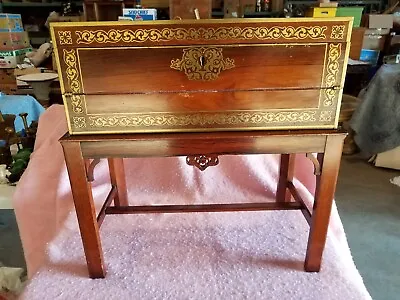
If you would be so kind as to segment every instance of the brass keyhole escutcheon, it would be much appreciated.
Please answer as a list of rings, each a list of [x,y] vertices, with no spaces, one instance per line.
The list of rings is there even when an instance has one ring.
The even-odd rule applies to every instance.
[[[222,71],[231,69],[235,67],[235,63],[234,59],[223,57],[223,48],[215,47],[192,47],[183,49],[183,54],[181,59],[175,59],[171,60],[170,68],[184,72],[189,80],[207,81],[216,80]]]

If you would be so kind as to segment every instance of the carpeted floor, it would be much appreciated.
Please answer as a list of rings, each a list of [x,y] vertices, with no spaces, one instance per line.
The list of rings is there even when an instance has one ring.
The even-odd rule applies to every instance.
[[[397,258],[400,247],[400,237],[398,233],[400,214],[400,188],[390,183],[390,179],[399,175],[399,171],[375,168],[354,156],[349,157],[343,157],[336,196],[338,208],[340,213],[355,262],[373,299],[378,300],[386,300],[397,299],[400,292],[400,275],[398,271],[400,267],[400,262]],[[12,210],[6,209],[0,209],[0,262],[7,266],[24,267],[24,261],[15,218]]]
[[[400,187],[390,183],[390,179],[400,175],[400,171],[373,167],[356,156],[343,156],[336,196],[336,201],[356,266],[364,279],[365,284],[373,299],[378,300],[398,300],[400,293],[400,263],[398,256],[400,245],[400,237],[399,233],[400,223]]]

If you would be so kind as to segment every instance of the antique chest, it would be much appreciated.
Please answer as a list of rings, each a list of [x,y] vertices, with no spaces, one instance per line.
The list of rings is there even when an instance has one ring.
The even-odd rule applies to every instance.
[[[264,19],[196,20],[142,22],[103,22],[53,23],[51,30],[70,134],[154,132],[177,132],[322,128],[336,128],[337,124],[351,38],[352,18],[319,19],[301,18],[295,19]]]

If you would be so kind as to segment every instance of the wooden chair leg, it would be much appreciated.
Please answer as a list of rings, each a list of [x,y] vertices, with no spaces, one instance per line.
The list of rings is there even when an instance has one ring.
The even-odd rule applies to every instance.
[[[126,183],[125,172],[122,158],[109,158],[108,160],[110,175],[111,184],[117,188],[117,193],[114,199],[114,206],[129,206],[128,202],[127,189]]]
[[[279,175],[279,180],[277,188],[276,197],[277,202],[290,202],[291,200],[291,195],[288,189],[287,188],[287,182],[293,180],[293,176],[295,163],[295,154],[281,154],[280,168]]]
[[[83,244],[90,278],[105,278],[105,272],[103,255],[99,233],[99,229],[97,221],[90,182],[87,181],[86,164],[82,154],[79,142],[68,142],[62,144],[70,180],[73,197],[78,220]]]
[[[312,272],[319,272],[320,269],[322,256],[325,245],[329,222],[333,199],[335,191],[342,152],[343,144],[343,136],[327,136],[327,139],[325,149],[325,153],[318,154],[318,159],[322,169],[321,175],[317,176],[315,199],[312,216],[305,263],[305,271]]]

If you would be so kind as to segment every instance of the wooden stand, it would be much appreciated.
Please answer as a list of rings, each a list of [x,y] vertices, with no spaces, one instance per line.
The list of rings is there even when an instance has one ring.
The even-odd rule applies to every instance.
[[[197,133],[106,135],[65,136],[61,139],[68,171],[90,278],[104,278],[105,274],[103,255],[99,233],[99,228],[106,214],[168,213],[185,212],[248,211],[259,210],[289,210],[300,209],[310,225],[310,231],[304,269],[309,272],[316,272],[320,270],[322,254],[325,244],[332,203],[336,185],[345,133],[335,130],[298,130],[294,131],[265,131]],[[187,156],[187,163],[195,166],[202,170],[218,164],[219,153],[226,155],[239,154],[282,154],[281,159],[280,177],[277,187],[277,198],[275,203],[213,204],[193,205],[129,206],[128,203],[123,163],[124,157],[156,157]],[[294,157],[295,153],[306,153],[314,164],[317,183],[313,211],[308,210],[293,184]],[[112,187],[99,214],[96,216],[90,183],[93,179],[93,170],[100,158],[108,158]],[[318,153],[316,158],[312,153]],[[114,199],[114,206],[110,205]]]

